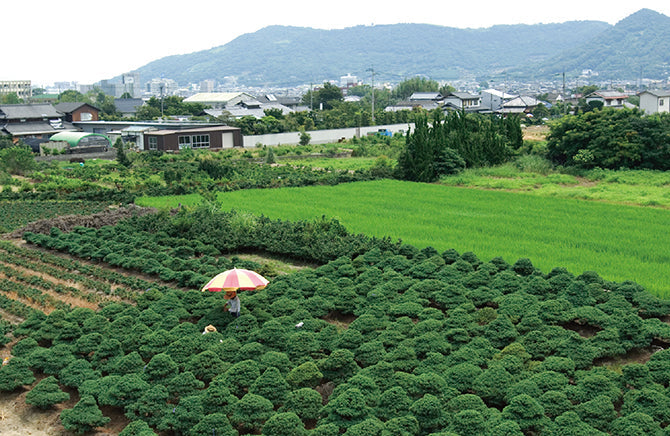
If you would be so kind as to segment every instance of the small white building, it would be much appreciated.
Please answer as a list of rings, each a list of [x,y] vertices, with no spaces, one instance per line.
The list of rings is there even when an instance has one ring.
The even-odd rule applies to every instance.
[[[518,96],[510,94],[490,88],[480,92],[480,104],[482,107],[494,112],[500,110],[505,102],[513,99]]]
[[[613,108],[621,108],[625,107],[626,101],[629,96],[626,94],[618,91],[610,90],[599,90],[601,91],[596,91],[586,96],[586,103],[588,104],[594,101],[601,102],[604,108],[608,107]]]
[[[640,98],[639,108],[647,115],[658,113],[670,112],[670,90],[647,90],[637,94]]]
[[[481,97],[478,95],[471,94],[467,92],[453,92],[445,97],[444,102],[445,104],[457,109],[468,109],[479,108],[481,104]]]

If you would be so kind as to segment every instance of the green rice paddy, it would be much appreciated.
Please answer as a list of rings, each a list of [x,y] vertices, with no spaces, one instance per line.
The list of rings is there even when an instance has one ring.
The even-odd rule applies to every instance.
[[[431,246],[441,252],[452,247],[461,253],[471,251],[484,261],[500,256],[511,264],[520,258],[528,258],[545,273],[556,267],[565,267],[574,274],[594,270],[607,280],[619,281],[634,280],[659,296],[670,297],[670,210],[620,205],[566,198],[546,197],[524,193],[470,189],[431,184],[421,184],[391,180],[382,180],[330,186],[236,191],[217,194],[223,210],[233,209],[285,220],[310,220],[323,216],[336,218],[351,232],[381,237],[387,236],[421,248]]]

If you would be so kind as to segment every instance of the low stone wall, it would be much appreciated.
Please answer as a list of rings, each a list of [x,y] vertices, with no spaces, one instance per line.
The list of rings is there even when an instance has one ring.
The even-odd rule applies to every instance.
[[[358,137],[365,136],[369,133],[375,133],[380,129],[385,129],[394,133],[405,133],[410,128],[414,129],[414,123],[404,124],[382,125],[352,128],[325,130],[306,131],[311,136],[310,143],[314,144],[335,143],[342,139],[350,139],[354,137]],[[259,144],[270,146],[283,145],[298,145],[300,138],[300,132],[287,132],[283,133],[262,135],[251,135],[243,137],[243,143],[245,148],[254,148]]]

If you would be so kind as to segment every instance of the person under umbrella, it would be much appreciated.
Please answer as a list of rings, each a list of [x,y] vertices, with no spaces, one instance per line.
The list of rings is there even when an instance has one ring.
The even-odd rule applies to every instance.
[[[235,291],[226,291],[224,297],[226,301],[224,305],[224,310],[227,309],[230,314],[234,317],[240,317],[240,300]]]
[[[224,311],[227,310],[235,317],[239,317],[240,313],[240,300],[236,292],[243,290],[259,290],[265,288],[269,281],[256,272],[244,269],[233,268],[217,275],[208,282],[202,289],[202,291],[219,292],[225,292],[224,297],[226,301],[223,307]]]

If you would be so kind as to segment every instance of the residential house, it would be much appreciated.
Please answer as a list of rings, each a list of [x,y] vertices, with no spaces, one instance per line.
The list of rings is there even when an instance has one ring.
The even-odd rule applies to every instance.
[[[384,110],[388,112],[392,112],[404,110],[411,110],[415,108],[421,108],[429,111],[441,107],[443,100],[443,96],[437,92],[416,92],[410,96],[408,100],[400,102],[394,105],[387,106]]]
[[[251,116],[257,119],[260,119],[266,116],[265,111],[269,109],[277,109],[281,111],[283,116],[295,111],[293,109],[282,104],[277,101],[264,102],[255,99],[240,101],[234,105],[228,105],[222,109],[205,109],[204,114],[214,117],[219,117],[225,113],[232,118],[238,119],[247,116]]]
[[[74,131],[78,130],[70,123],[64,120],[64,115],[55,109],[53,105],[49,104],[12,104],[10,105],[0,105],[0,134],[11,135],[16,138],[43,138],[47,139],[53,134],[64,131]]]
[[[663,113],[670,112],[670,90],[647,90],[638,94],[640,101],[639,106],[642,111],[646,114]]]
[[[481,106],[481,97],[478,95],[471,94],[467,92],[452,92],[444,98],[444,105],[447,109],[451,109],[471,111],[478,111]]]
[[[588,104],[595,101],[601,102],[603,107],[620,108],[625,107],[629,95],[622,92],[617,91],[613,90],[599,90],[601,91],[596,91],[590,94],[585,97],[586,103]]]
[[[501,110],[504,103],[517,97],[517,95],[510,94],[490,88],[485,90],[481,91],[480,96],[480,112],[485,111],[495,112]]]
[[[256,100],[262,104],[279,104],[283,106],[287,107],[295,111],[309,110],[306,106],[302,106],[302,98],[298,96],[278,96],[274,94],[263,94],[265,95],[256,96]]]
[[[505,114],[530,114],[539,104],[543,104],[547,107],[547,103],[541,101],[534,97],[528,96],[519,96],[503,103],[501,108],[497,112]]]
[[[220,150],[226,148],[243,147],[243,137],[240,128],[223,126],[203,127],[179,130],[157,130],[144,133],[144,150],[149,151],[155,150],[160,151],[177,152],[184,149],[203,149]]]
[[[54,105],[54,108],[58,111],[64,114],[65,121],[69,122],[80,121],[99,121],[99,114],[100,110],[96,107],[84,102],[63,102]]]
[[[417,102],[430,101],[438,103],[442,102],[443,96],[438,92],[415,92],[409,97],[409,101],[413,102]]]

